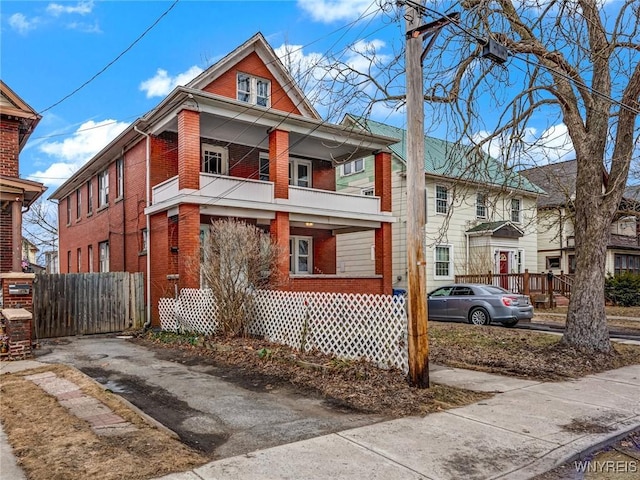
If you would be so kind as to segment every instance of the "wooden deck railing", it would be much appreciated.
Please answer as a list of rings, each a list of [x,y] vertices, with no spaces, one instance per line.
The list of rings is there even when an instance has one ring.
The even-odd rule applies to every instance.
[[[520,274],[495,274],[490,271],[484,274],[460,275],[455,276],[455,283],[478,283],[499,286],[515,293],[520,293],[525,295],[544,294],[548,294],[550,289],[554,293],[560,294],[567,297],[570,297],[573,276],[562,273],[550,276],[546,273],[530,273],[527,269],[525,272]]]

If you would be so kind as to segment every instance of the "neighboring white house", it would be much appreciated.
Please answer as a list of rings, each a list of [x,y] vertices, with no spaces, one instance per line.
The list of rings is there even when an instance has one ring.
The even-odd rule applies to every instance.
[[[538,241],[536,227],[536,201],[542,190],[514,171],[506,169],[496,160],[485,155],[475,155],[471,149],[431,137],[425,137],[426,234],[427,284],[428,291],[453,281],[455,275],[485,273],[522,273],[526,269],[536,273]],[[348,116],[344,122],[359,124],[372,133],[403,139],[392,146],[392,213],[398,220],[393,226],[393,276],[395,289],[407,289],[406,244],[406,175],[405,142],[406,132],[402,129],[369,120],[358,119]],[[374,236],[367,231],[338,236],[337,255],[338,269],[341,273],[368,274],[374,270]],[[364,158],[342,165],[336,178],[338,190],[373,196],[373,158]]]
[[[565,272],[573,275],[575,268],[575,253],[573,212],[572,205],[575,198],[575,185],[577,173],[577,162],[572,160],[525,170],[520,173],[549,194],[538,199],[538,270],[551,270],[555,273]],[[616,274],[627,272],[640,273],[640,188],[631,186],[626,192],[621,205],[619,214],[612,224],[607,248],[606,269],[607,273]]]

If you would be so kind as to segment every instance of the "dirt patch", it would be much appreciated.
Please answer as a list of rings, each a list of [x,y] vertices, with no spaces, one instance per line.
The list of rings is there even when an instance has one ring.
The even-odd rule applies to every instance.
[[[612,354],[588,354],[560,344],[561,337],[547,334],[524,330],[513,330],[497,327],[479,329],[469,325],[431,322],[429,326],[430,344],[430,361],[449,366],[489,372],[545,381],[565,380],[640,363],[640,347],[614,343]]]
[[[574,433],[595,434],[603,433],[607,433],[613,430],[613,428],[607,425],[602,423],[596,422],[590,419],[574,419],[571,423],[562,426],[563,430]]]
[[[109,480],[124,479],[146,479],[193,468],[206,462],[207,459],[164,432],[150,426],[113,394],[106,391],[79,372],[69,367],[58,365],[44,367],[14,374],[5,374],[0,377],[0,419],[20,465],[26,472],[30,480],[84,480],[88,478],[97,478]],[[46,371],[50,371],[77,384],[85,394],[93,396],[109,407],[112,411],[137,427],[137,431],[111,437],[99,436],[94,433],[89,423],[69,413],[58,401],[23,376]]]

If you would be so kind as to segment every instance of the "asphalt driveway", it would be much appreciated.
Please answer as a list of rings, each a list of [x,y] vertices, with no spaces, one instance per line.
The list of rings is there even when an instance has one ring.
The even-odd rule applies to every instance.
[[[90,336],[86,337],[69,337],[42,341],[42,349],[37,352],[37,360],[48,363],[62,363],[74,366],[135,405],[146,413],[178,434],[183,442],[217,459],[238,455],[261,449],[374,423],[386,419],[379,416],[362,414],[335,407],[321,399],[283,384],[269,384],[256,377],[239,377],[232,369],[217,367],[206,362],[188,361],[172,358],[169,353],[158,353],[115,336]]]

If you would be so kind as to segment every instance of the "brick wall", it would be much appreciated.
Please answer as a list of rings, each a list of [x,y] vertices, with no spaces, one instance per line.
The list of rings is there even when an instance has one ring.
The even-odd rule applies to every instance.
[[[235,99],[237,98],[237,73],[240,72],[249,74],[256,77],[270,80],[271,84],[271,108],[290,113],[300,114],[301,113],[297,106],[293,103],[285,91],[268,69],[256,53],[253,52],[233,66],[207,86],[202,90],[212,93]]]
[[[0,175],[15,177],[19,177],[19,122],[2,118],[0,120]]]
[[[358,277],[336,276],[327,277],[317,276],[296,276],[289,279],[288,290],[295,291],[311,291],[335,293],[356,293],[379,294],[386,294],[382,278],[372,277]]]
[[[22,273],[14,273],[10,274],[6,273],[0,276],[0,280],[2,293],[2,297],[0,303],[0,308],[23,308],[33,313],[33,284],[34,274]],[[17,295],[9,294],[9,284],[24,284],[29,285],[30,293],[27,295]]]
[[[178,163],[179,189],[199,189],[200,158],[200,122],[199,113],[191,110],[183,110],[178,113]]]
[[[312,187],[318,189],[333,191],[336,191],[336,176],[335,178],[336,169],[332,166],[330,162],[318,161],[314,161],[312,167]]]
[[[279,198],[288,199],[288,191],[289,183],[288,176],[289,154],[288,150],[289,146],[289,136],[288,132],[280,130],[272,130],[269,135],[269,175],[270,181],[274,182],[274,192],[275,198]]]

